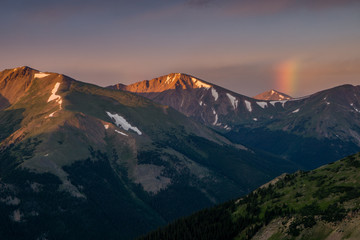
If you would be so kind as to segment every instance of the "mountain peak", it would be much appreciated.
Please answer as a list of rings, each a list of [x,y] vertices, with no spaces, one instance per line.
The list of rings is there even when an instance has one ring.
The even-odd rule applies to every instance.
[[[292,99],[292,97],[288,95],[273,89],[270,89],[272,90],[266,91],[253,97],[254,98],[260,100],[287,100]]]
[[[143,93],[148,93],[163,92],[169,90],[181,89],[183,90],[188,89],[203,88],[208,89],[214,86],[207,82],[190,75],[182,73],[170,73],[170,74],[155,78],[151,80],[146,80],[129,85],[117,84],[109,87],[111,88],[120,90],[124,90],[132,92]]]
[[[193,76],[183,73],[173,73],[157,78],[160,84],[165,87],[171,89],[175,89],[179,88],[183,89],[202,88],[211,88],[212,86],[211,84],[197,78]],[[156,79],[151,80],[152,81]]]
[[[20,66],[22,67],[18,67],[11,69],[9,69],[15,72],[16,71],[28,72],[29,71],[39,71],[28,66]]]

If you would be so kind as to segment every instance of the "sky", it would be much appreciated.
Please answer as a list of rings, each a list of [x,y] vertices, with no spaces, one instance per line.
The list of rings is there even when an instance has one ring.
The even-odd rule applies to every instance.
[[[342,84],[360,85],[360,1],[356,0],[175,0],[37,0],[1,0],[0,29],[0,70],[22,66],[28,66],[43,71],[62,73],[81,81],[88,82],[103,86],[119,83],[128,84],[172,73],[186,73],[245,95],[252,96],[270,89],[275,89],[295,97],[299,97]]]

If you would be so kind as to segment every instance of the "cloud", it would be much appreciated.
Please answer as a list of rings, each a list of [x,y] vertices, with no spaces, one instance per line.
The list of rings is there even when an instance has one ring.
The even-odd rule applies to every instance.
[[[201,7],[204,6],[209,5],[209,4],[214,2],[217,0],[187,0],[186,3],[187,5],[192,6],[198,7],[201,6]]]
[[[273,14],[284,11],[290,7],[293,1],[289,0],[276,0],[268,1],[264,0],[252,1],[245,0],[247,1],[234,2],[230,3],[226,8],[226,11],[231,14],[236,15],[248,16]]]
[[[304,76],[308,77],[312,77],[343,76],[360,76],[360,59],[356,59],[352,60],[336,61],[331,62],[319,63],[311,63],[304,65],[304,67],[301,73]]]
[[[212,6],[218,8],[222,10],[226,13],[230,15],[248,16],[271,15],[280,13],[285,12],[302,10],[313,11],[318,11],[351,6],[360,7],[360,2],[357,0],[270,0],[272,1],[266,0],[186,0],[186,4],[191,7],[197,7]]]
[[[28,21],[29,19],[40,23],[45,22],[58,22],[65,21],[72,17],[87,18],[92,19],[100,16],[113,17],[119,19],[138,14],[142,12],[146,12],[170,5],[161,0],[155,0],[151,1],[141,0],[132,1],[124,0],[64,0],[60,1],[50,0],[32,0],[30,5],[27,0],[18,0],[5,3],[5,8],[7,8],[12,15],[22,18]]]

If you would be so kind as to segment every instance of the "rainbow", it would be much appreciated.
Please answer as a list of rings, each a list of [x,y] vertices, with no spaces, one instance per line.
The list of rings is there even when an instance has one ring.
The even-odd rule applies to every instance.
[[[299,62],[295,60],[287,60],[277,65],[275,69],[276,75],[275,80],[276,78],[276,90],[282,92],[291,96],[294,96],[296,92],[297,87],[298,75],[299,66]]]

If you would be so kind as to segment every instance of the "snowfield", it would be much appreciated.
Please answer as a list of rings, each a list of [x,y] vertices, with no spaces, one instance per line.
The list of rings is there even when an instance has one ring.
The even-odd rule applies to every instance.
[[[52,90],[52,94],[49,98],[47,102],[50,102],[54,100],[59,104],[60,110],[62,109],[62,100],[61,96],[57,95],[56,94],[60,85],[60,82],[57,82]],[[54,114],[59,110],[55,111],[49,114],[48,117],[52,118],[53,116],[54,118]]]
[[[256,102],[259,106],[263,108],[263,109],[268,106],[267,103],[268,102]]]
[[[41,73],[38,73],[34,74],[34,78],[43,78],[48,76],[51,74],[48,74],[40,72]]]
[[[135,131],[138,135],[142,135],[142,133],[138,128],[133,126],[129,123],[126,120],[126,119],[119,115],[115,113],[116,114],[111,114],[111,113],[106,111],[107,115],[112,119],[115,120],[115,124],[119,127],[123,128],[124,130],[128,131],[129,129]]]
[[[211,85],[205,83],[193,77],[191,79],[195,86],[199,88],[207,88],[207,89],[211,87]]]
[[[251,102],[247,101],[248,100],[244,100],[244,101],[249,112],[252,112]]]
[[[229,100],[231,103],[235,111],[236,107],[237,109],[238,104],[238,100],[236,99],[237,98],[228,93],[226,93],[226,94],[229,99]]]
[[[211,92],[213,97],[214,97],[215,101],[217,101],[218,97],[218,92],[213,88],[211,88]]]

